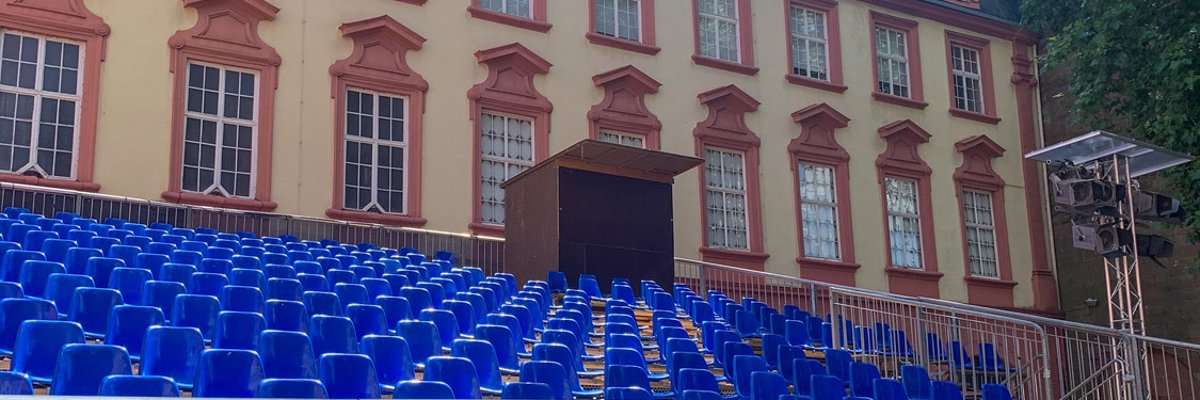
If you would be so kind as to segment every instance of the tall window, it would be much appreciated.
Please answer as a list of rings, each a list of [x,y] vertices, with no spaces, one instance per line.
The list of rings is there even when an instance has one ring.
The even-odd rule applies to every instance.
[[[971,274],[976,276],[993,277],[999,277],[996,237],[996,228],[992,205],[992,196],[990,193],[967,190],[962,191],[967,247]]]
[[[44,177],[73,178],[82,90],[80,76],[83,53],[81,45],[55,39],[21,33],[5,32],[0,42],[0,170]]]
[[[878,89],[880,93],[888,94],[901,97],[910,97],[909,66],[909,50],[907,46],[907,33],[883,26],[876,26],[875,30],[876,38],[876,44]]]
[[[740,62],[739,50],[738,25],[737,4],[736,0],[699,0],[700,52],[702,56],[714,58],[732,62]]]
[[[837,214],[837,199],[835,194],[834,171],[831,167],[800,162],[797,166],[799,181],[801,216],[805,257],[833,260],[841,260]]]
[[[984,113],[984,108],[981,70],[980,68],[980,55],[978,50],[957,45],[951,45],[951,54],[954,97],[954,107],[960,110],[978,113]]]
[[[255,132],[257,127],[256,74],[249,72],[237,71],[223,67],[190,63],[188,67],[182,178],[182,190],[192,192],[237,197],[249,197],[253,196],[254,153]]]
[[[641,41],[640,22],[640,7],[639,0],[595,0],[595,24],[597,33],[637,42]]]
[[[826,14],[792,4],[790,27],[792,54],[792,74],[820,80],[829,80],[828,71],[828,62]]]
[[[531,0],[480,0],[480,7],[489,10],[502,13],[525,18],[532,18],[531,6],[530,4]]]
[[[533,126],[532,121],[509,116],[487,113],[481,114],[481,223],[501,225],[505,222],[504,203],[504,191],[499,186],[510,178],[530,168],[534,163],[532,130]]]
[[[708,241],[710,247],[744,250],[749,250],[746,182],[744,156],[742,153],[705,147],[705,170]]]
[[[405,198],[407,162],[406,99],[351,88],[346,96],[344,176],[343,206],[348,209],[403,214],[407,210]]]
[[[605,130],[600,130],[598,136],[598,140],[605,142],[619,144],[632,147],[642,148],[646,148],[645,141],[645,137],[642,135],[634,134]]]
[[[888,224],[890,248],[892,263],[893,267],[923,269],[922,245],[917,188],[917,181],[889,176],[885,177],[886,205],[888,216]]]

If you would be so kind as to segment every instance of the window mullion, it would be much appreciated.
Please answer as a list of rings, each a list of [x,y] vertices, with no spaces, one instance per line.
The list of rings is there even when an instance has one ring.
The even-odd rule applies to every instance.
[[[379,188],[378,171],[380,162],[381,140],[379,139],[380,131],[379,119],[382,114],[382,95],[375,93],[370,93],[374,100],[374,112],[371,116],[373,135],[370,143],[372,160],[371,167],[371,183],[370,187],[371,195],[371,200],[367,208],[373,205],[382,211],[384,209],[379,202],[378,196]]]
[[[214,168],[213,172],[214,180],[212,186],[206,188],[205,193],[210,193],[214,190],[221,192],[224,196],[229,196],[229,192],[222,187],[222,164],[223,142],[222,140],[227,122],[223,114],[224,108],[226,90],[225,86],[226,74],[229,72],[223,68],[218,68],[219,73],[218,78],[217,103],[216,116],[216,131],[214,137]],[[202,136],[200,141],[203,142]]]

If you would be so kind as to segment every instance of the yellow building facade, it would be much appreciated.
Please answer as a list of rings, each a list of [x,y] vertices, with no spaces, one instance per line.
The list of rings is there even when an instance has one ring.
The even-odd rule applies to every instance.
[[[893,0],[2,0],[0,9],[0,180],[167,201],[503,236],[501,180],[581,140],[593,138],[704,158],[707,165],[678,177],[674,186],[676,256],[870,288],[1003,307],[1054,310],[1057,302],[1046,242],[1040,171],[1021,157],[1040,137],[1030,36],[1009,22],[980,12],[976,1]]]

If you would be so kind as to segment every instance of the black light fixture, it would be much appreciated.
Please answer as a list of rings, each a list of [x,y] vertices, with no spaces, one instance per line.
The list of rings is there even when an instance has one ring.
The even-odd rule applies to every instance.
[[[1100,208],[1116,208],[1118,204],[1123,198],[1123,190],[1118,186],[1110,182],[1098,179],[1054,179],[1054,202],[1061,206],[1071,208],[1078,212],[1090,212]]]

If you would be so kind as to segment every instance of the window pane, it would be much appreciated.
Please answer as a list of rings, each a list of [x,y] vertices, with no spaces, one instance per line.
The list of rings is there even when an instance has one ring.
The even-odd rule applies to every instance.
[[[532,121],[485,112],[480,116],[481,166],[480,186],[481,222],[491,224],[504,224],[504,193],[498,186],[509,178],[533,166],[533,142]]]
[[[705,148],[705,161],[704,170],[706,186],[706,204],[708,239],[708,246],[744,250],[749,249],[746,199],[743,154],[712,148]]]
[[[806,257],[836,260],[841,259],[840,252],[836,210],[837,206],[834,194],[833,169],[829,167],[803,163],[798,163],[798,168],[802,226],[804,250]]]
[[[905,268],[923,268],[920,222],[918,212],[917,183],[912,180],[890,177],[885,177],[886,206],[888,217],[889,240],[893,266]]]

